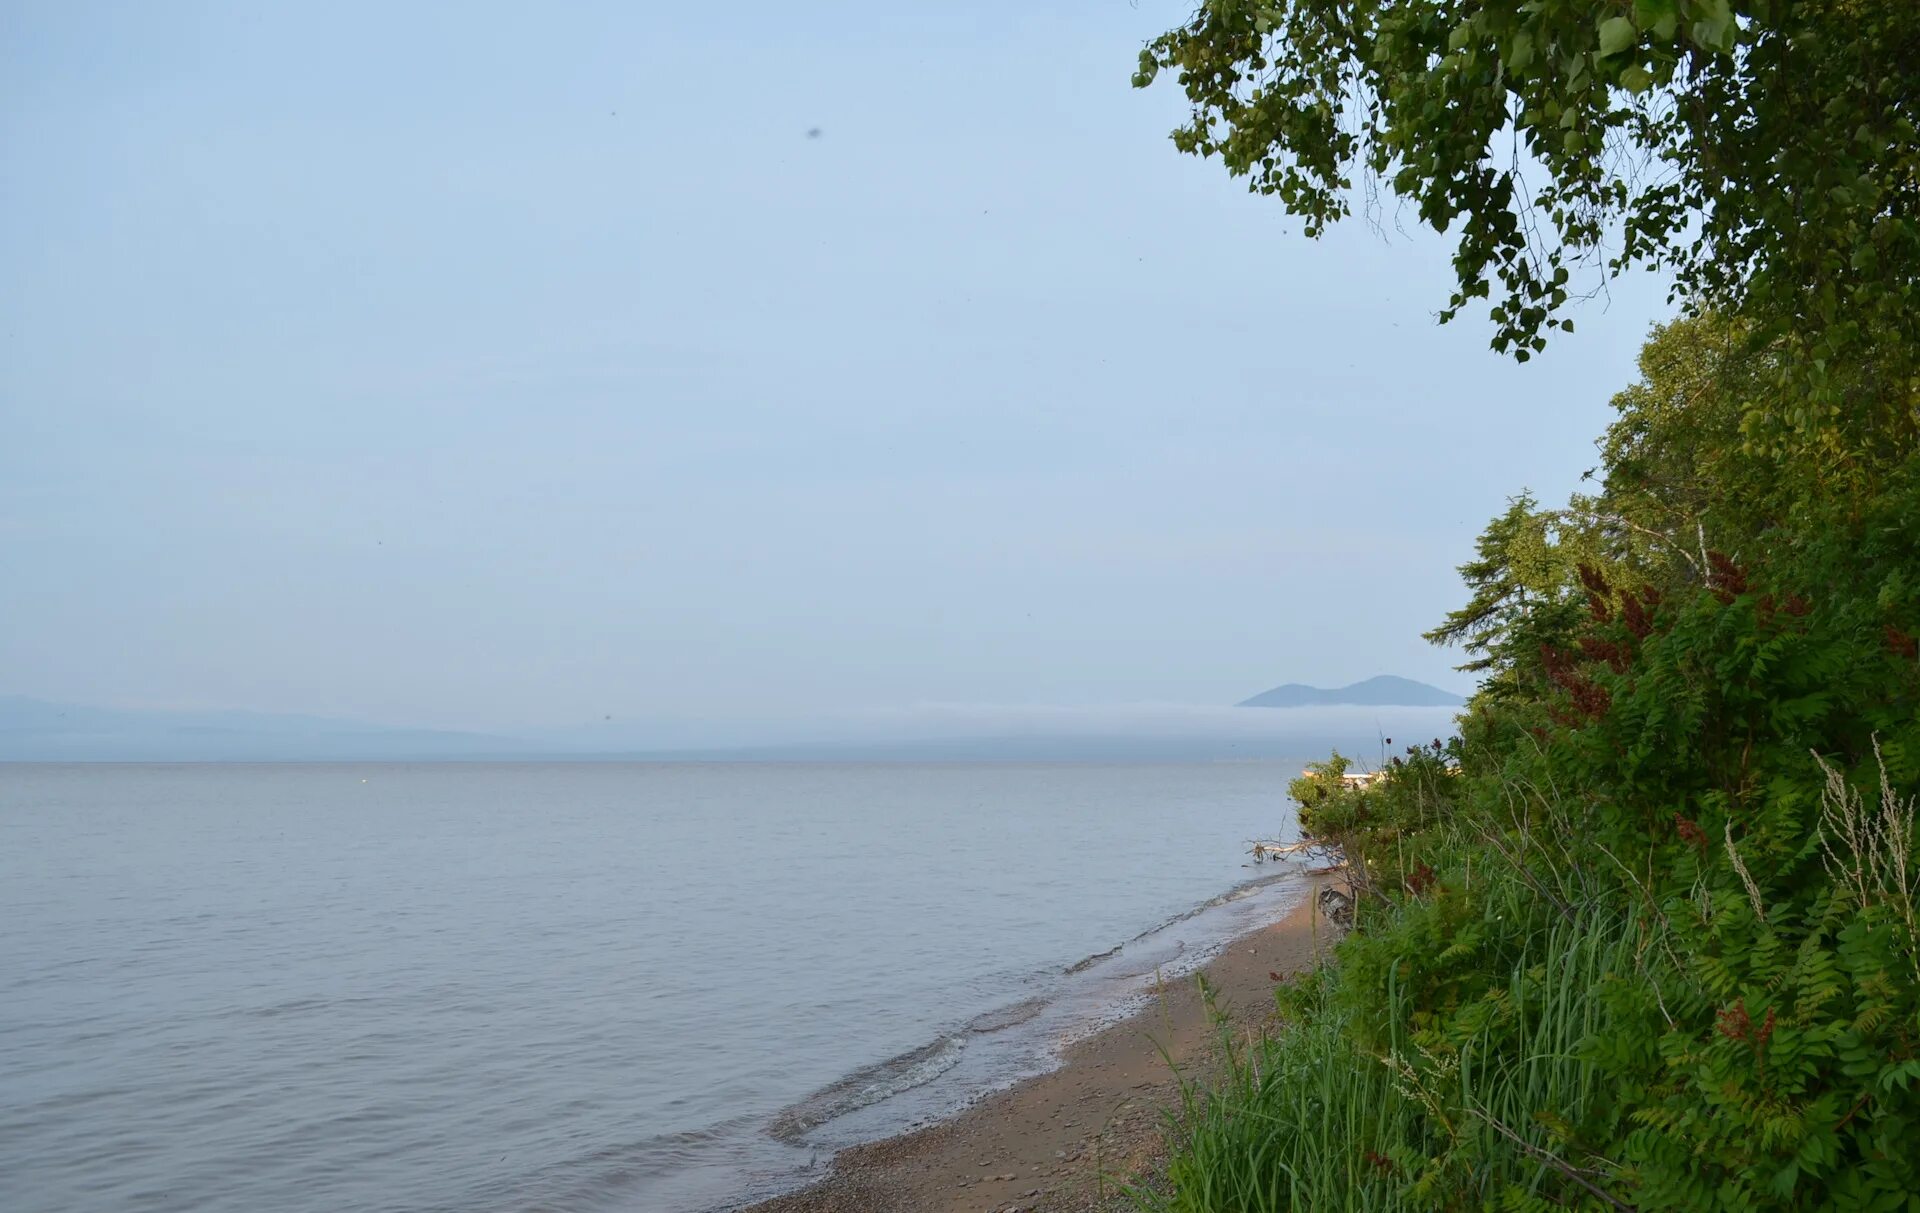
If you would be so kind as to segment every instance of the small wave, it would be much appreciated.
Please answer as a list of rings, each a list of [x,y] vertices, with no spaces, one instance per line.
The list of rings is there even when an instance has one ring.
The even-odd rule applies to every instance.
[[[1120,944],[1104,952],[1092,954],[1077,962],[1066,967],[1063,971],[1067,974],[1076,974],[1084,971],[1101,961],[1119,954],[1126,945]]]
[[[264,1006],[244,1009],[240,1013],[256,1018],[273,1018],[288,1014],[294,1014],[326,1008],[332,1001],[328,998],[316,996],[288,1000],[280,1003]]]
[[[1216,954],[1229,941],[1209,938],[1197,942],[1171,937],[1171,928],[1224,905],[1245,900],[1283,883],[1299,881],[1298,872],[1280,871],[1247,880],[1105,951],[1096,953],[1055,972],[1047,993],[976,1015],[958,1030],[917,1049],[851,1073],[785,1109],[765,1129],[770,1136],[791,1146],[822,1126],[933,1082],[962,1063],[968,1039],[976,1039],[983,1054],[965,1073],[972,1081],[994,1074],[1001,1085],[1045,1069],[1050,1062],[1026,1055],[1037,1046],[1056,1061],[1059,1049],[1133,1013],[1151,994],[1139,987],[1142,979],[1182,977]],[[1043,1022],[1043,1034],[1024,1044],[1018,1035],[994,1036],[1038,1019]],[[1066,1024],[1068,1015],[1080,1021]]]
[[[958,1064],[966,1044],[964,1035],[953,1035],[855,1072],[823,1088],[782,1112],[768,1127],[769,1135],[791,1143],[813,1128],[926,1083]]]
[[[1113,979],[1122,981],[1150,975],[1164,970],[1187,952],[1188,944],[1184,939],[1176,939],[1161,947],[1149,950],[1133,962],[1115,967],[1111,974]]]
[[[1136,942],[1225,904],[1243,899],[1283,881],[1295,879],[1298,873],[1283,871],[1245,881],[1226,891],[1141,932],[1128,942]]]
[[[967,1030],[972,1033],[982,1035],[1000,1031],[1028,1022],[1040,1014],[1050,1002],[1046,997],[1035,997],[1011,1005],[981,1014],[968,1023]]]
[[[488,1200],[463,1207],[509,1210],[531,1208],[628,1208],[635,1195],[659,1192],[657,1185],[692,1175],[702,1169],[725,1168],[737,1179],[754,1165],[749,1147],[757,1118],[739,1115],[707,1126],[658,1134],[635,1141],[603,1143],[530,1172],[487,1177]],[[709,1189],[697,1182],[692,1197],[704,1207],[715,1207],[705,1194]]]

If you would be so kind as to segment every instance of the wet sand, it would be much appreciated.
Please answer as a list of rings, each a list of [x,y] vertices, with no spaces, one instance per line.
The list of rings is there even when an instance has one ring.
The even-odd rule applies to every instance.
[[[1220,1028],[1209,1015],[1194,978],[1168,984],[1145,1010],[1070,1048],[1062,1067],[985,1099],[950,1120],[905,1135],[842,1150],[827,1178],[812,1187],[752,1206],[745,1213],[1072,1213],[1131,1208],[1115,1183],[1154,1175],[1162,1153],[1163,1111],[1177,1105],[1178,1084],[1168,1059],[1184,1074],[1203,1074],[1217,1053]],[[1200,971],[1239,1038],[1269,1022],[1276,974],[1283,979],[1311,967],[1340,931],[1317,911],[1318,879],[1286,918],[1236,941]]]

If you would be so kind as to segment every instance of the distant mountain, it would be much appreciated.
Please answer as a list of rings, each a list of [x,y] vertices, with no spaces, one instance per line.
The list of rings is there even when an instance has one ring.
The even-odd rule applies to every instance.
[[[100,708],[0,695],[0,761],[279,761],[416,760],[531,755],[545,748],[523,740],[459,732],[397,728],[316,717],[230,711],[172,711]]]
[[[1346,705],[1373,706],[1456,706],[1465,702],[1461,696],[1413,680],[1383,674],[1339,689],[1323,689],[1295,683],[1279,686],[1241,702],[1239,707],[1292,707]]]

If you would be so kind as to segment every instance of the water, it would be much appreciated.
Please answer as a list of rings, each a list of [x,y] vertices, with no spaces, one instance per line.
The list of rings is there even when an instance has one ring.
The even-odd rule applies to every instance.
[[[1138,1001],[1154,973],[1188,969],[1225,938],[1279,915],[1295,882],[1249,884],[1221,903],[1192,912],[1266,871],[1245,868],[1244,840],[1284,829],[1287,763],[1146,766],[628,764],[212,766],[0,766],[0,1208],[36,1211],[709,1210],[790,1185],[841,1143],[896,1131],[1045,1066],[1061,1044]]]

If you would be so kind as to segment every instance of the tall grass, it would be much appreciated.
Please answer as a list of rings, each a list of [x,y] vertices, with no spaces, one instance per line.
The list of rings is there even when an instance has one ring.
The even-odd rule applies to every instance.
[[[1327,1007],[1327,1013],[1300,1021],[1249,1051],[1232,1052],[1225,1071],[1210,1088],[1188,1084],[1171,1128],[1173,1145],[1168,1174],[1170,1193],[1141,1193],[1143,1207],[1175,1213],[1205,1210],[1399,1210],[1409,1208],[1393,1184],[1383,1183],[1369,1155],[1392,1142],[1407,1140],[1418,1132],[1417,1112],[1396,1090],[1388,1069],[1355,1051],[1344,1015]]]
[[[1490,898],[1483,946],[1511,961],[1511,979],[1477,999],[1478,1007],[1447,1033],[1420,1027],[1430,1019],[1394,977],[1400,966],[1389,964],[1375,989],[1381,1005],[1360,1006],[1353,995],[1373,983],[1326,968],[1285,995],[1286,1025],[1250,1048],[1228,1046],[1224,1069],[1205,1084],[1188,1083],[1168,1127],[1171,1147],[1167,1191],[1138,1194],[1140,1206],[1161,1213],[1265,1213],[1270,1210],[1387,1211],[1464,1207],[1610,1207],[1608,1168],[1579,1151],[1580,1126],[1594,1115],[1604,1086],[1595,1066],[1581,1056],[1581,1044],[1604,1027],[1605,1005],[1593,992],[1635,970],[1632,924],[1617,912],[1597,909],[1572,916],[1513,914],[1516,902]],[[1420,932],[1421,903],[1409,901],[1385,910],[1368,929],[1398,947]]]

